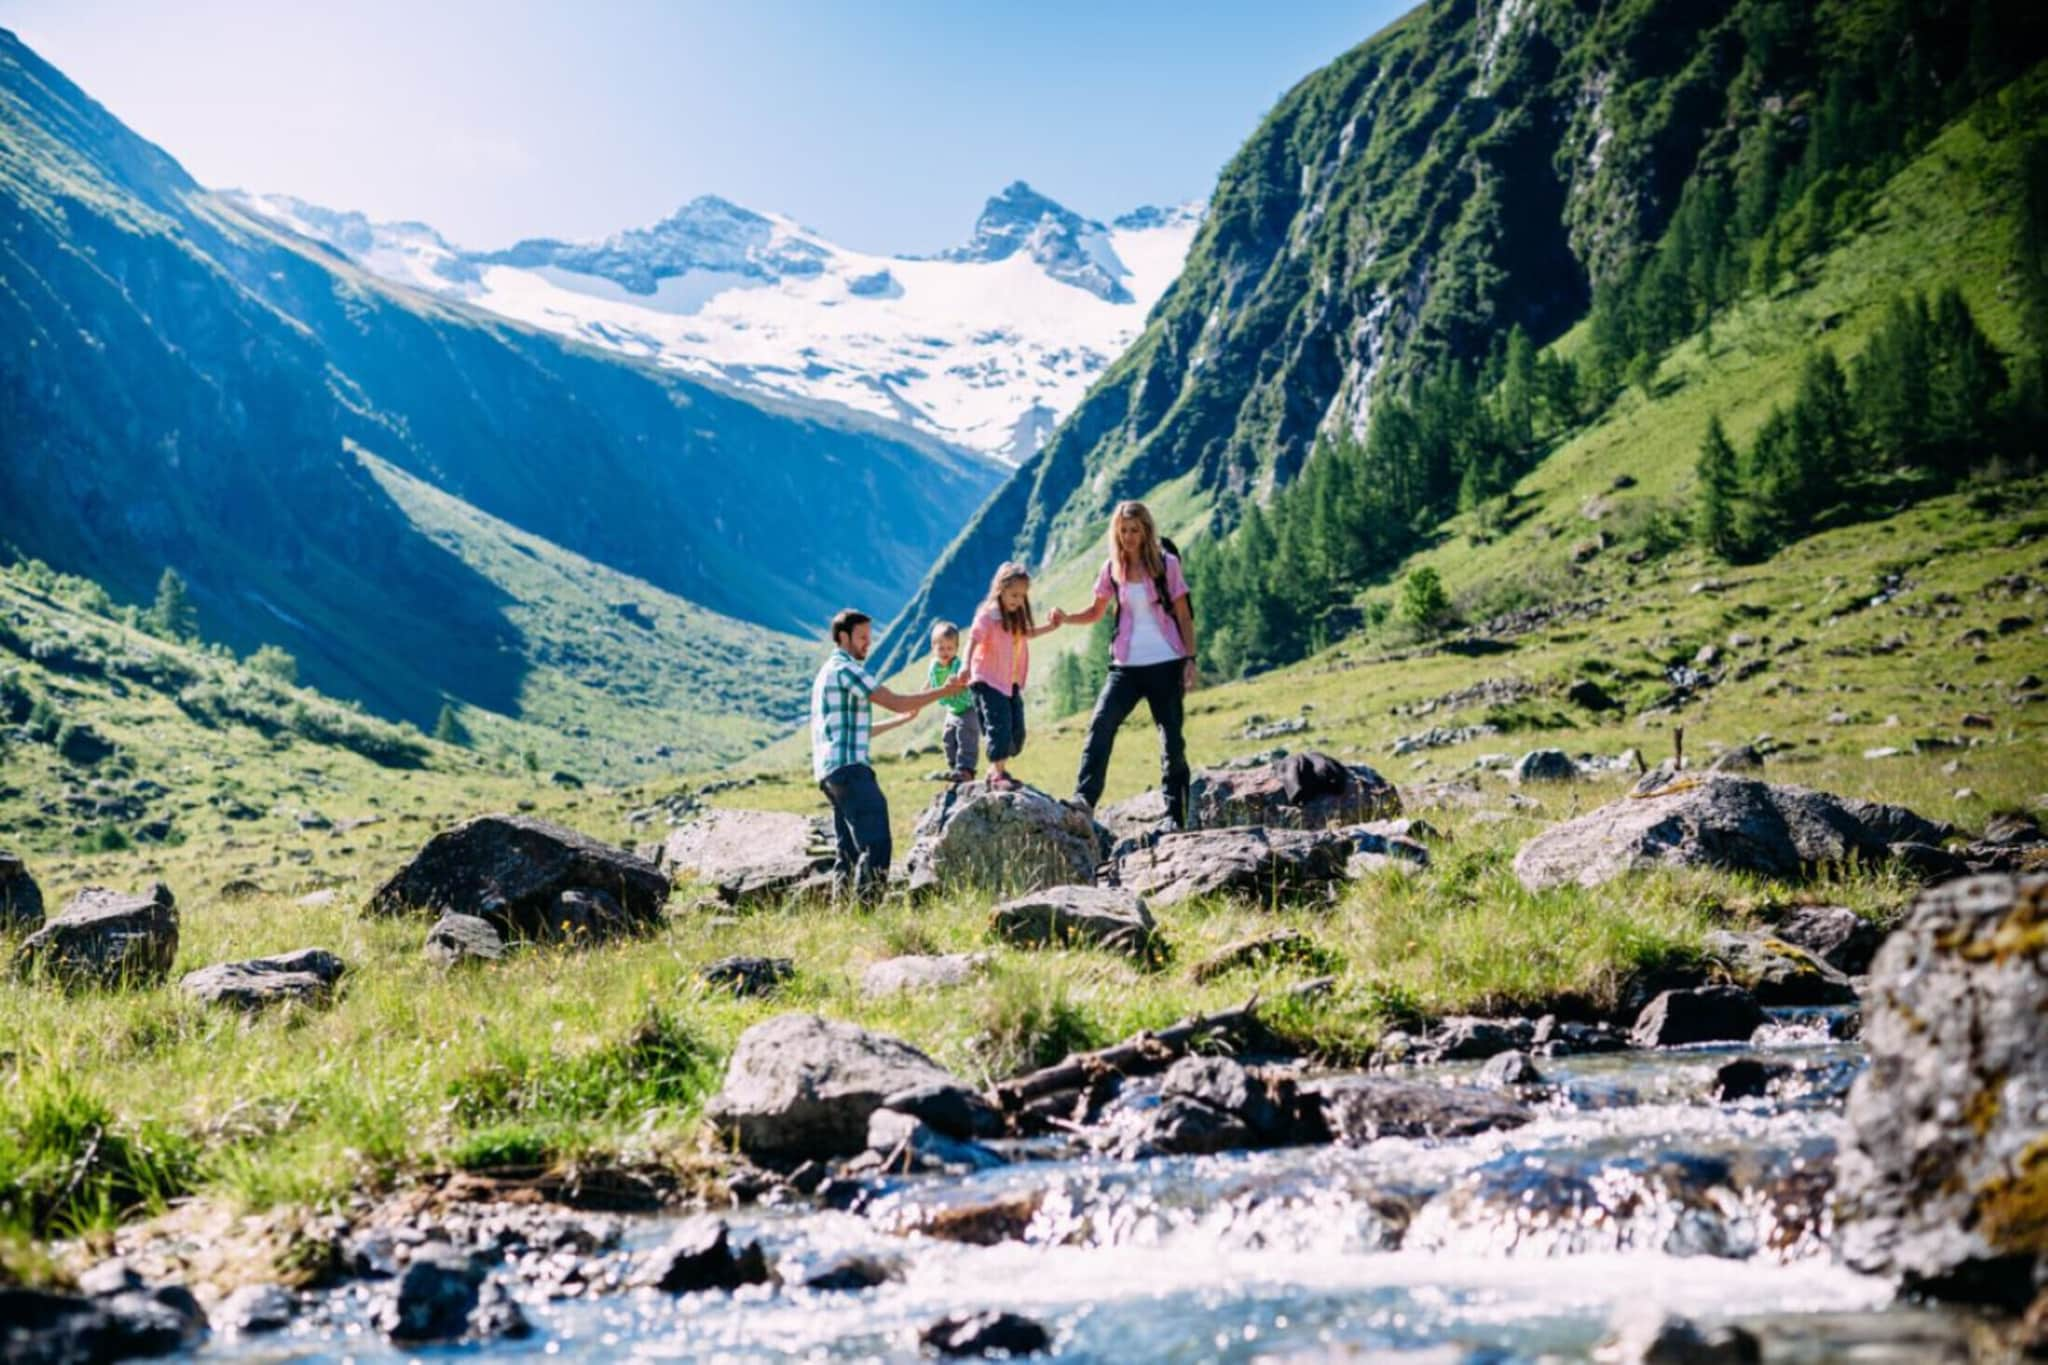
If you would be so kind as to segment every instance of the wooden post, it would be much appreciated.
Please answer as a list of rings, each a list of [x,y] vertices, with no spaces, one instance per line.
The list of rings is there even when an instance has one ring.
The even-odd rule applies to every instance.
[[[1684,726],[1675,726],[1673,735],[1674,741],[1674,770],[1684,770]]]

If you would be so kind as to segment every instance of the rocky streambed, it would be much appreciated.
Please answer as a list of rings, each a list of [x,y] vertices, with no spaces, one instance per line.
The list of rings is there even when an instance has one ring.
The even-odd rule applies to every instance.
[[[1502,1361],[1587,1358],[1604,1342],[1623,1359],[1963,1360],[1969,1327],[1961,1313],[1895,1305],[1893,1284],[1838,1262],[1831,1205],[1845,1094],[1864,1063],[1860,1046],[1832,1041],[1827,1018],[1776,1016],[1751,1044],[1540,1058],[1537,1078],[1499,1084],[1475,1062],[1403,1069],[1396,1079],[1497,1097],[1504,1119],[1464,1136],[1379,1138],[1197,1156],[1119,1156],[1101,1135],[1144,1131],[1165,1085],[1133,1083],[1102,1113],[1099,1133],[991,1142],[1004,1164],[970,1172],[830,1179],[807,1195],[775,1182],[754,1205],[678,1220],[511,1209],[466,1209],[354,1236],[346,1254],[357,1279],[299,1296],[251,1332],[220,1311],[199,1358],[288,1360],[409,1359],[419,1348],[392,1330],[407,1314],[471,1313],[471,1353],[603,1359],[909,1358],[934,1354],[934,1329],[957,1323],[948,1343],[1081,1360],[1388,1359]],[[1655,1331],[1692,1335],[1709,1355],[1645,1355]],[[1375,1076],[1303,1076],[1307,1087],[1384,1083]]]

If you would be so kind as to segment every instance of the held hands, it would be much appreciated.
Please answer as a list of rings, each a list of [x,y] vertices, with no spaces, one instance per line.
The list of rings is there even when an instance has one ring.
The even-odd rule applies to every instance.
[[[1049,620],[1052,627],[1059,627],[1067,624],[1067,615],[1062,608],[1056,607],[1051,610]]]

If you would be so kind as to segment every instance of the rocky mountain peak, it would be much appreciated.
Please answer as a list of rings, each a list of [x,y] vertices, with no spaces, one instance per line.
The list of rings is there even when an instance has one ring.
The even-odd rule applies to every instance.
[[[988,263],[1004,260],[1022,250],[1050,276],[1115,304],[1133,301],[1121,280],[1130,273],[1108,242],[1108,230],[1101,223],[1086,219],[1017,179],[986,202],[969,243],[941,254],[945,260]]]

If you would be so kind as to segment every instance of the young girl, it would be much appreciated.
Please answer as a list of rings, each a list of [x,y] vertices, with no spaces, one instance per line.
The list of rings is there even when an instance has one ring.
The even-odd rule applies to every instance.
[[[1020,752],[1025,738],[1024,687],[1028,672],[1028,640],[1060,627],[1065,615],[1056,608],[1048,625],[1036,625],[1029,601],[1030,575],[1022,565],[1006,562],[994,575],[987,598],[976,613],[971,626],[969,678],[988,751],[991,788],[1010,789],[1022,785],[1007,773],[1007,761]]]
[[[973,694],[965,691],[945,699],[939,704],[947,712],[943,730],[943,745],[951,782],[964,783],[973,779],[978,761],[981,729]],[[926,685],[930,690],[942,687],[964,668],[964,661],[959,657],[960,631],[949,621],[939,621],[933,626],[930,637],[932,660],[928,668]]]

